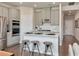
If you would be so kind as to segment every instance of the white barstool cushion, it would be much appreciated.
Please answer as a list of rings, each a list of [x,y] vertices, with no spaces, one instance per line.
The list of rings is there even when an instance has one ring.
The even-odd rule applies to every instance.
[[[68,53],[69,56],[74,56],[73,49],[72,50],[72,46],[73,45],[69,44],[69,48]]]
[[[79,56],[79,45],[76,43],[74,43],[73,46],[73,51],[75,56]]]

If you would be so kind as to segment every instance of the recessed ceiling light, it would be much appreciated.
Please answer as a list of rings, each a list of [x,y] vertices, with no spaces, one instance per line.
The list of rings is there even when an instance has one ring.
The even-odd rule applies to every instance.
[[[37,7],[37,4],[34,4],[34,7]]]

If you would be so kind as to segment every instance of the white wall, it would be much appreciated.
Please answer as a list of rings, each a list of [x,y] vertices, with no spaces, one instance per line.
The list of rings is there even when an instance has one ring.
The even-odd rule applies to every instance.
[[[79,28],[75,28],[75,32],[74,30],[75,34],[75,38],[79,41]],[[79,11],[77,11],[75,16],[75,20],[79,20]],[[79,23],[79,22],[78,21],[78,23]]]
[[[63,6],[62,10],[64,11],[73,10],[79,10],[79,5],[73,5],[71,6]]]
[[[64,20],[64,35],[73,35],[74,37],[74,15],[65,15]]]
[[[20,39],[22,40],[25,33],[31,31],[32,31],[33,27],[33,8],[25,7],[20,7],[20,18],[21,16],[20,21]]]

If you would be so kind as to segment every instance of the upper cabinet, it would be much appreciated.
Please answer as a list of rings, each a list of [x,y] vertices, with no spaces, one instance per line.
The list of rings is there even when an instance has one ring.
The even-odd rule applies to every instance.
[[[7,14],[9,13],[9,9],[5,7],[0,7],[0,16],[6,17],[10,16]]]
[[[51,24],[54,25],[58,25],[59,23],[59,10],[57,9],[51,9]]]
[[[43,8],[42,11],[43,15],[43,19],[50,19],[50,8]]]
[[[19,10],[14,8],[10,8],[9,11],[9,17],[12,19],[18,20],[20,17],[20,11]]]
[[[3,7],[2,12],[3,10],[3,15],[4,17],[8,17],[9,15],[9,9],[5,7]]]
[[[2,7],[0,7],[0,16],[2,16]]]
[[[37,25],[42,25],[45,19],[49,19],[50,24],[54,25],[58,25],[59,23],[59,11],[58,7],[56,8],[52,8],[48,7],[50,8],[42,8],[38,9],[40,8],[33,10],[35,11],[34,14],[34,23]]]
[[[43,13],[43,9],[35,9],[34,14],[34,24],[37,25],[41,25],[42,23],[43,17],[44,17]]]

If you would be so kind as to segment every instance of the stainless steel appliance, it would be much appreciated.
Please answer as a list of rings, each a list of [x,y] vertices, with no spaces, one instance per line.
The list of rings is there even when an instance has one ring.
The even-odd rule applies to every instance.
[[[19,35],[20,29],[19,25],[20,27],[20,21],[16,20],[12,20],[12,36],[16,36]]]
[[[2,47],[4,50],[7,46],[7,22],[8,18],[6,17],[0,16],[0,39],[2,43]]]

